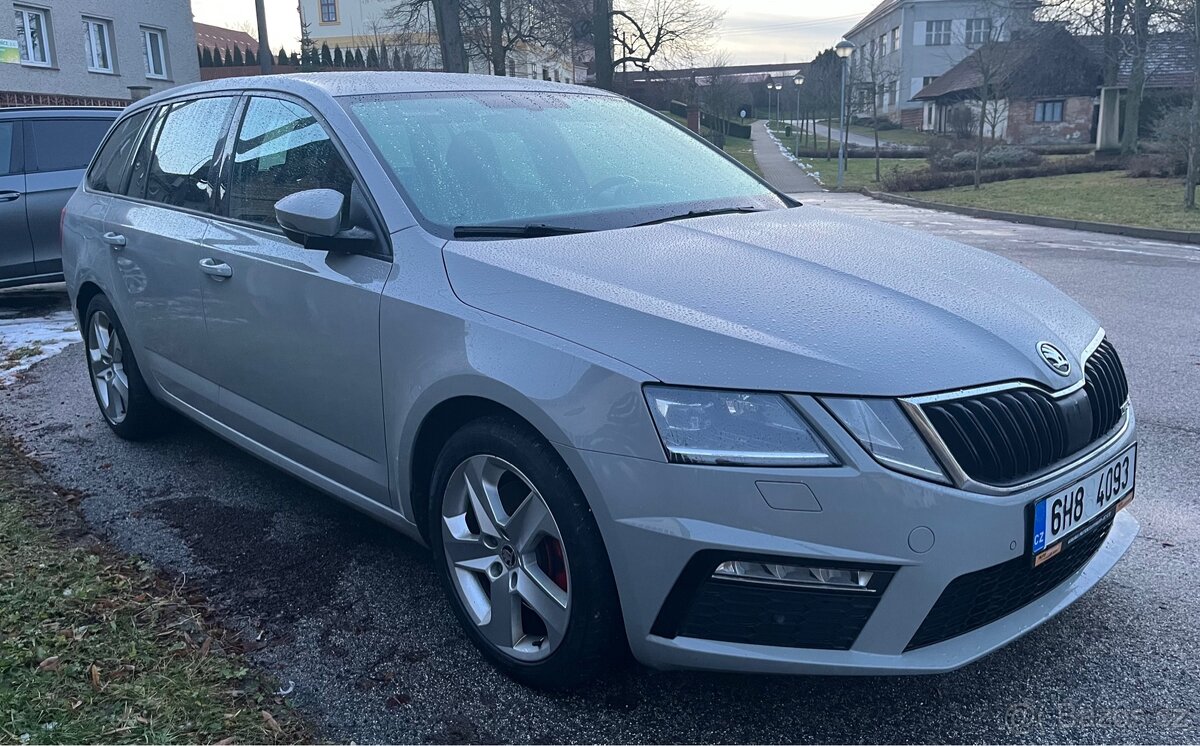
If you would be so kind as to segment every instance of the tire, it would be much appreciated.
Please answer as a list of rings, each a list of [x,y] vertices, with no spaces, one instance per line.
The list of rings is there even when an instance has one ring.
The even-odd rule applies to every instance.
[[[429,507],[429,534],[435,564],[453,608],[470,639],[497,668],[524,685],[543,690],[567,690],[605,676],[615,661],[624,661],[627,651],[615,583],[600,533],[583,493],[554,448],[528,426],[499,417],[488,417],[468,424],[450,438],[435,463]],[[496,507],[482,509],[498,537],[488,541],[489,528],[481,522],[468,485],[468,472]],[[496,614],[497,605],[507,596],[513,612]],[[540,497],[550,520],[530,501]],[[514,641],[511,647],[496,642]]]
[[[164,433],[173,422],[173,414],[157,401],[150,392],[142,376],[125,331],[110,302],[104,295],[98,294],[90,302],[84,316],[83,334],[85,342],[84,353],[95,398],[106,423],[121,438],[134,441],[150,439]],[[126,393],[123,403],[119,394],[113,394],[122,387]]]

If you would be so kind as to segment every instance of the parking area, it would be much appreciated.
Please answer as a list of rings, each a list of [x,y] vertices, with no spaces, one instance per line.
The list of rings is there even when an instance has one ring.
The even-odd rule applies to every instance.
[[[587,692],[555,695],[531,692],[495,673],[460,632],[423,549],[187,423],[159,442],[133,445],[113,437],[96,412],[79,344],[64,348],[74,331],[61,286],[0,292],[0,346],[4,355],[37,342],[41,350],[28,370],[8,375],[0,396],[0,421],[55,483],[83,492],[82,509],[95,531],[115,545],[179,576],[214,601],[229,624],[254,643],[253,660],[293,687],[291,700],[333,740],[363,742],[1064,742],[1190,742],[1200,734],[1200,497],[1200,248],[992,222],[878,203],[855,196],[803,195],[808,202],[942,235],[1015,259],[1064,289],[1100,319],[1125,360],[1141,427],[1137,498],[1131,510],[1143,526],[1131,552],[1107,579],[1066,612],[1011,646],[961,671],[937,677],[856,679],[755,677],[650,671],[633,667]]]

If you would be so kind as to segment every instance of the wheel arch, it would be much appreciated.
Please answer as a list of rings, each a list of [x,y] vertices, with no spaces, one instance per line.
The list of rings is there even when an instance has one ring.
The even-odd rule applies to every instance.
[[[88,280],[81,284],[76,294],[75,311],[81,334],[85,334],[84,325],[86,321],[84,317],[91,302],[97,295],[103,294],[103,291],[99,285],[92,281]]]
[[[411,439],[400,440],[412,444],[407,450],[407,462],[400,465],[408,487],[402,494],[402,499],[408,499],[408,513],[416,524],[424,540],[428,542],[428,521],[429,493],[435,463],[438,455],[451,436],[469,423],[487,417],[502,417],[526,427],[551,444],[567,442],[566,437],[546,415],[514,392],[462,393],[439,398],[427,406],[413,430]]]

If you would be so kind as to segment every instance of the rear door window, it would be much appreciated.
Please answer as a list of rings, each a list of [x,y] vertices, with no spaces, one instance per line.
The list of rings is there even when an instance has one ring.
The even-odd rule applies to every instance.
[[[137,137],[149,115],[149,111],[141,111],[121,121],[114,130],[112,135],[100,150],[87,177],[87,186],[95,191],[118,193],[123,191],[125,173],[132,153],[137,143]]]
[[[87,167],[112,123],[112,119],[90,119],[34,120],[27,122],[26,154],[30,172],[50,172],[83,169]]]
[[[248,104],[235,141],[228,195],[229,217],[278,229],[273,206],[277,201],[296,192],[320,188],[330,189],[343,193],[348,206],[353,177],[327,132],[308,110],[290,101],[255,96]]]
[[[214,168],[220,156],[219,146],[223,140],[235,102],[234,97],[217,97],[182,101],[160,108],[150,126],[135,163],[128,192],[132,196],[172,206],[200,211],[211,211],[214,179]]]

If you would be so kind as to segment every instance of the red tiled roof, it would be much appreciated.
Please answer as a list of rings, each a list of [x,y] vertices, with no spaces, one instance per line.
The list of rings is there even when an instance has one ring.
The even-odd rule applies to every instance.
[[[194,22],[197,41],[198,46],[222,49],[228,48],[232,49],[236,47],[258,49],[258,42],[254,37],[245,32],[202,23]]]

